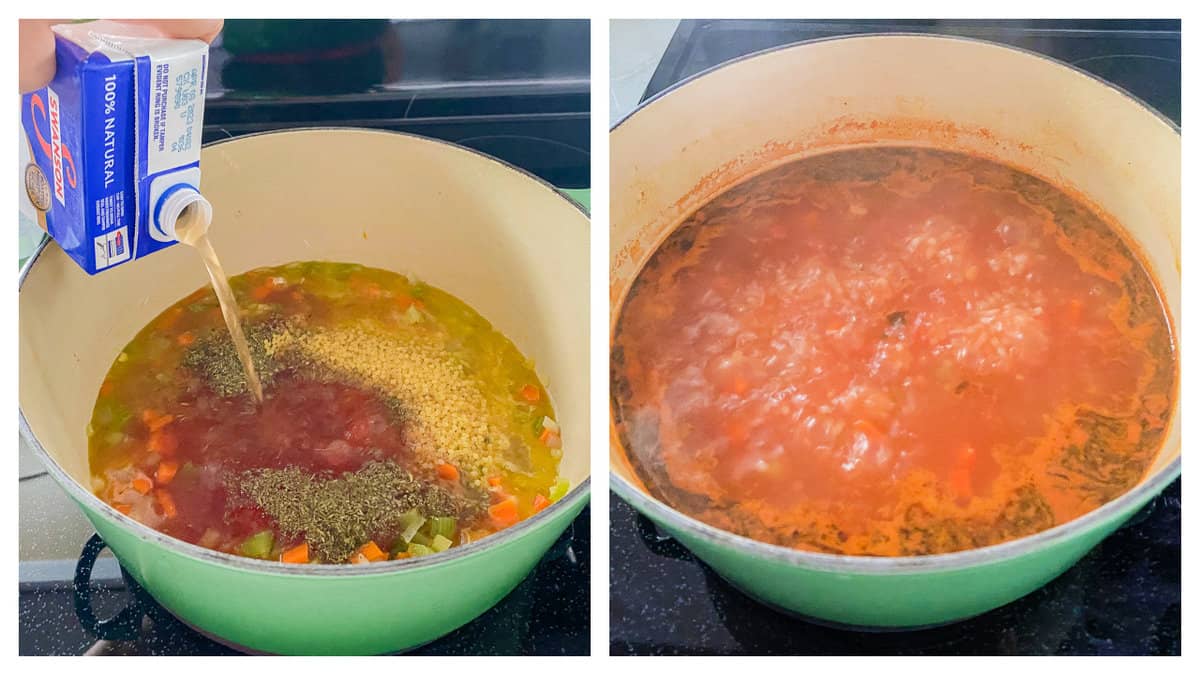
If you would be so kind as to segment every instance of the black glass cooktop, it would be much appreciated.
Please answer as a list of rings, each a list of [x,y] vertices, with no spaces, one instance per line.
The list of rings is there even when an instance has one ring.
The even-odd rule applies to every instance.
[[[401,131],[447,140],[488,153],[531,172],[561,188],[587,188],[589,183],[590,31],[587,20],[229,20],[212,47],[205,115],[204,142],[268,130],[322,126],[349,126]]]
[[[794,654],[1180,654],[1181,645],[1180,543],[1181,537],[1181,482],[1177,481],[1132,520],[1059,578],[1020,600],[969,621],[924,631],[870,634],[827,628],[781,614],[749,600],[613,494],[611,502],[610,607],[610,652],[617,655]],[[1068,62],[1122,87],[1178,124],[1180,120],[1180,21],[818,21],[699,20],[681,22],[643,96],[643,101],[688,77],[735,58],[783,44],[855,33],[920,32],[965,36],[1006,43]]]

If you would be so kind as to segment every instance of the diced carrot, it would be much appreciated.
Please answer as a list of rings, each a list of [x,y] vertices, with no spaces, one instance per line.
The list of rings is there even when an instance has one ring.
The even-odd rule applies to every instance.
[[[158,431],[175,420],[175,416],[171,414],[164,414],[150,426],[150,431]]]
[[[148,409],[143,412],[142,419],[151,433],[156,432],[174,421],[174,415],[168,414],[158,415],[155,410]]]
[[[530,383],[521,388],[520,393],[521,397],[530,403],[540,401],[540,392],[538,388]]]
[[[155,473],[155,480],[158,484],[163,485],[169,484],[176,474],[178,470],[179,466],[177,462],[168,460],[160,463]]]
[[[213,528],[207,528],[200,538],[197,542],[198,545],[206,548],[217,549],[221,542],[223,537],[219,531]]]
[[[128,515],[130,514],[132,509],[131,505],[122,503],[116,503],[112,504],[113,508],[123,514]]]
[[[351,557],[351,562],[354,563],[387,561],[388,557],[373,540],[359,547]]]
[[[968,446],[958,458],[950,474],[951,487],[960,498],[966,499],[972,495],[971,479],[976,459],[976,452],[973,447]]]
[[[425,309],[425,303],[419,299],[413,299],[412,306],[416,307],[419,311]]]
[[[160,430],[151,434],[148,443],[148,450],[164,456],[173,456],[177,447],[178,442],[175,436],[168,430]]]
[[[102,396],[109,394],[112,390],[114,385],[111,380],[105,380],[102,384],[99,393]]]
[[[182,315],[184,311],[183,307],[174,307],[163,314],[159,322],[159,326],[164,330],[169,329]]]
[[[873,441],[883,439],[884,435],[874,423],[864,419],[859,419],[852,424],[852,428],[864,434],[868,439]]]
[[[393,559],[397,560],[410,558],[411,554],[407,552],[399,552],[393,556]]]
[[[155,499],[162,510],[165,517],[172,518],[176,516],[177,512],[176,505],[171,495],[165,489],[159,489],[155,491]]]
[[[539,512],[551,504],[550,500],[540,493],[535,496],[533,503],[533,508],[535,512]]]
[[[1082,314],[1083,305],[1081,300],[1075,298],[1070,300],[1067,311],[1067,315],[1068,323],[1072,325],[1078,324]]]
[[[1128,443],[1135,444],[1141,439],[1142,431],[1141,425],[1136,422],[1128,422],[1126,428],[1126,439]]]
[[[1170,404],[1170,400],[1165,394],[1152,394],[1145,397],[1143,401],[1143,407],[1153,415],[1161,415],[1166,412]]]
[[[370,541],[359,550],[373,562],[382,561],[387,560],[389,556],[384,552],[380,548],[374,541]]]
[[[140,493],[144,495],[149,493],[153,487],[153,481],[147,476],[145,474],[139,473],[140,474],[131,481],[131,486]]]
[[[492,487],[497,487],[501,485],[502,479],[498,476],[492,476],[487,479],[488,484]]]
[[[508,527],[516,523],[518,519],[517,503],[515,498],[509,497],[493,505],[488,508],[489,515],[496,526],[502,528]]]
[[[258,286],[251,290],[251,296],[256,300],[260,301],[264,300],[273,292],[287,286],[287,280],[282,277],[268,277],[261,282]]]
[[[457,481],[459,478],[459,472],[456,467],[451,464],[445,463],[438,465],[437,472],[439,478],[449,481]]]
[[[195,336],[190,332],[183,332],[177,337],[177,341],[179,345],[184,346],[188,346],[192,344],[195,340]]]
[[[745,441],[748,436],[748,428],[744,421],[737,418],[732,418],[727,420],[724,426],[724,432],[727,439],[734,443],[740,444]]]
[[[289,549],[281,554],[280,560],[281,562],[301,564],[309,562],[309,548],[307,543],[304,542]]]
[[[747,392],[749,385],[745,378],[736,375],[733,382],[732,387],[734,393],[740,396]]]

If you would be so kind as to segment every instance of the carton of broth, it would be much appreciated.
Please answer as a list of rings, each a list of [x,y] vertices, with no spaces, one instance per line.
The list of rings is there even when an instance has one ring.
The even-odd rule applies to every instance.
[[[187,193],[197,193],[200,181],[199,164],[208,54],[208,44],[198,40],[125,37],[95,33],[86,23],[55,26],[57,74],[48,87],[22,96],[22,123],[29,140],[33,161],[24,170],[25,185],[42,225],[72,259],[91,275],[171,246],[176,240],[173,224],[162,218]]]

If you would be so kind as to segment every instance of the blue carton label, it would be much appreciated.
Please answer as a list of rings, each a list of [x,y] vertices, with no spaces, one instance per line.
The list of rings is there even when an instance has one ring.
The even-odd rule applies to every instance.
[[[25,169],[27,190],[35,206],[44,214],[46,229],[70,257],[91,275],[175,244],[157,225],[152,213],[159,198],[173,185],[189,184],[199,189],[199,161],[208,47],[202,42],[97,35],[86,30],[86,24],[56,27],[57,75],[47,87],[22,97],[22,120],[35,166]]]

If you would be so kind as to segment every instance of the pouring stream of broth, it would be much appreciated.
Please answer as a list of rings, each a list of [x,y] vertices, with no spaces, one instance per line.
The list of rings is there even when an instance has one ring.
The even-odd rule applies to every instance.
[[[203,219],[187,217],[186,211],[180,218],[176,226],[176,231],[179,241],[195,249],[202,259],[210,278],[235,349],[244,371],[249,389],[257,403],[262,403],[263,398],[262,386],[251,357],[250,350],[241,325],[239,310],[230,284],[217,255],[207,235],[207,224]]]

